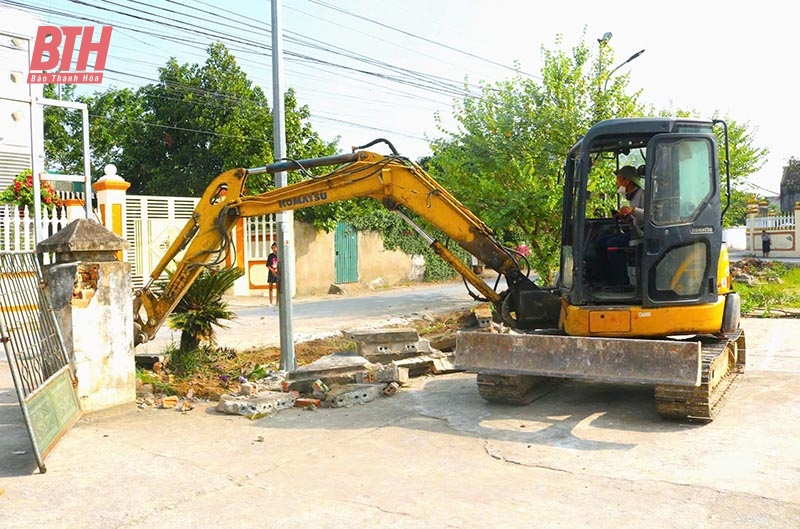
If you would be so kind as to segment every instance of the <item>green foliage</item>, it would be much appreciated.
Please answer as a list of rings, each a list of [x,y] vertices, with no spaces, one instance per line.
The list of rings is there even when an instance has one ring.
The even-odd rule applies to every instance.
[[[513,234],[519,240],[509,241],[513,246],[525,241],[531,248],[530,262],[533,270],[549,282],[557,265],[559,252],[563,162],[570,148],[596,119],[634,115],[638,111],[637,96],[626,96],[627,75],[614,76],[606,83],[614,62],[612,50],[606,46],[595,63],[591,64],[590,48],[582,41],[569,53],[543,50],[542,81],[520,76],[492,85],[482,84],[481,94],[471,94],[455,105],[454,116],[458,123],[457,131],[442,130],[446,137],[432,142],[434,157],[428,163],[431,174],[472,211],[477,213],[498,234]]]
[[[778,315],[783,308],[795,308],[800,307],[800,268],[788,268],[781,262],[770,262],[760,275],[758,284],[751,286],[745,284],[737,285],[736,290],[741,295],[742,305],[742,314],[749,315],[757,313],[764,317],[772,317]]]
[[[791,157],[783,169],[783,174],[781,184],[787,193],[800,193],[800,160],[794,157]]]
[[[160,378],[151,371],[145,370],[137,367],[136,372],[136,378],[143,384],[148,384],[152,385],[155,392],[171,395],[177,394],[174,388],[168,384],[163,382]]]
[[[214,343],[214,326],[223,327],[222,320],[233,320],[237,315],[229,310],[223,296],[243,274],[242,270],[234,266],[216,271],[204,269],[192,284],[178,304],[169,316],[169,327],[181,331],[180,352],[187,353],[197,349],[202,339]]]
[[[166,347],[164,353],[169,356],[168,368],[176,377],[181,378],[191,377],[194,374],[206,371],[210,369],[216,371],[215,367],[228,360],[236,357],[236,352],[230,349],[218,347],[208,343],[203,343],[192,349],[183,350],[178,346],[171,344]]]

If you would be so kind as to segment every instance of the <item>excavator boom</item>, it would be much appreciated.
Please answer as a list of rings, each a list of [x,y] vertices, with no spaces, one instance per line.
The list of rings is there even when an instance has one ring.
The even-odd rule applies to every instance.
[[[229,233],[239,218],[265,215],[361,197],[373,198],[410,221],[400,210],[405,207],[434,225],[468,252],[505,277],[510,289],[529,292],[539,290],[523,273],[512,252],[496,241],[490,228],[467,209],[445,189],[416,164],[401,156],[385,156],[366,151],[349,154],[292,162],[281,162],[260,168],[231,170],[219,175],[208,187],[187,224],[152,273],[150,281],[135,297],[134,318],[136,326],[135,340],[137,344],[152,339],[160,327],[205,266],[221,264],[230,251]],[[244,196],[245,181],[248,175],[322,166],[344,163],[325,176],[313,178],[257,195]],[[440,242],[428,237],[432,249],[460,274],[487,300],[498,306],[503,295],[496,292]],[[182,257],[160,293],[149,288],[182,253]],[[423,231],[412,223],[415,229],[425,236]]]

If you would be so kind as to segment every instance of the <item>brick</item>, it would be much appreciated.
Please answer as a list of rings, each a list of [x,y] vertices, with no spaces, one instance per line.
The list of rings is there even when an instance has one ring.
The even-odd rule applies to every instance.
[[[321,406],[321,400],[314,398],[307,398],[304,397],[295,399],[294,407],[307,408],[311,407],[320,408]]]

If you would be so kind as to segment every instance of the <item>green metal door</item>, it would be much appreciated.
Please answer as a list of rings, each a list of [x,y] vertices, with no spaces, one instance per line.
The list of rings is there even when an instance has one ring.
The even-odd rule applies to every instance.
[[[335,234],[334,248],[335,252],[335,281],[337,284],[358,282],[358,247],[357,230],[351,225],[345,222],[339,222],[336,227]]]

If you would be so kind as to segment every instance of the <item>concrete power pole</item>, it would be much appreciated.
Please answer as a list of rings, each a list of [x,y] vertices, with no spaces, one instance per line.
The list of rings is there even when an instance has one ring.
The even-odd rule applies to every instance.
[[[278,296],[279,307],[280,344],[281,348],[280,369],[291,372],[297,367],[293,341],[291,299],[294,282],[294,245],[293,210],[278,213],[278,262],[280,275]],[[273,119],[274,162],[286,158],[286,148],[284,114],[285,113],[282,83],[282,30],[280,0],[271,0],[272,36]],[[286,186],[288,181],[286,172],[279,172],[274,174],[275,188]]]

